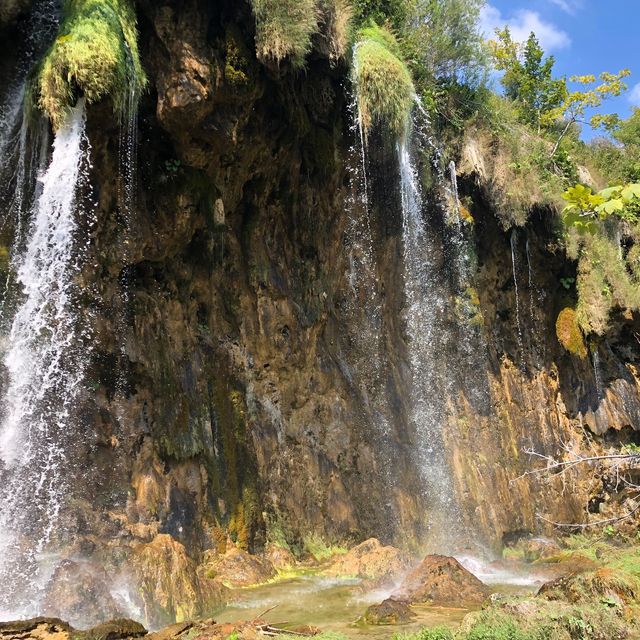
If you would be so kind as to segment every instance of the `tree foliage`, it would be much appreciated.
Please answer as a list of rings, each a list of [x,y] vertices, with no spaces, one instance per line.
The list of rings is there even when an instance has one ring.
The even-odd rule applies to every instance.
[[[564,78],[554,78],[552,73],[555,62],[554,56],[544,57],[544,52],[535,34],[531,33],[525,44],[513,41],[509,28],[496,30],[497,39],[489,42],[496,68],[504,72],[501,81],[507,97],[517,103],[523,121],[540,131],[544,127],[549,126],[558,117],[558,109],[563,105],[567,95],[566,82]]]

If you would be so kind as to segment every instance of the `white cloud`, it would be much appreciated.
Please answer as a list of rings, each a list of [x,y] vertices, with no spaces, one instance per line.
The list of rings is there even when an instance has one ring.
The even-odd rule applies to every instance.
[[[628,95],[629,102],[635,106],[640,107],[640,83],[637,83],[631,90]]]
[[[529,10],[518,10],[509,17],[504,16],[495,6],[488,4],[482,8],[480,16],[480,30],[488,37],[493,36],[495,29],[504,27],[505,24],[509,26],[513,39],[517,41],[525,41],[531,32],[535,33],[543,49],[547,52],[568,47],[572,43],[567,33],[561,30],[553,24],[542,19],[539,13]]]
[[[575,15],[583,6],[583,0],[549,0],[550,2],[558,7],[565,12],[571,15]]]

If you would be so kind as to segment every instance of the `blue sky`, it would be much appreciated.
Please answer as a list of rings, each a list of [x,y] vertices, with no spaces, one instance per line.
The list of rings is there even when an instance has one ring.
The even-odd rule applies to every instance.
[[[536,33],[545,51],[556,56],[556,74],[569,76],[574,75],[598,74],[603,71],[616,72],[623,68],[631,69],[631,75],[628,79],[629,91],[621,97],[612,99],[603,105],[602,111],[619,113],[623,117],[628,117],[633,106],[640,106],[640,40],[638,33],[640,26],[640,0],[488,0],[481,17],[481,28],[487,35],[491,35],[495,27],[508,23],[515,39],[525,39],[532,30]],[[584,130],[584,137],[590,138],[593,134]]]

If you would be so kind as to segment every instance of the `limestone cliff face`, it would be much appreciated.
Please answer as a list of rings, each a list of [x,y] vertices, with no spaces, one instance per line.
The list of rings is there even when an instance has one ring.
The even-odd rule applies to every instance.
[[[158,533],[171,534],[196,557],[227,531],[243,546],[259,550],[269,528],[294,543],[313,533],[331,540],[353,540],[374,534],[388,540],[418,540],[429,520],[428,505],[420,504],[418,475],[411,463],[415,437],[407,426],[405,390],[409,380],[401,280],[401,231],[394,155],[372,144],[372,220],[377,270],[372,283],[382,301],[384,374],[375,389],[366,375],[362,347],[354,337],[366,319],[366,300],[353,300],[344,245],[350,184],[346,170],[352,145],[343,65],[332,66],[318,45],[304,73],[262,67],[253,55],[253,20],[245,3],[140,3],[141,44],[152,87],[141,104],[137,204],[130,216],[118,215],[117,129],[105,106],[90,112],[99,211],[91,239],[98,270],[86,274],[96,292],[98,341],[94,372],[99,401],[88,400],[97,428],[96,464],[104,464],[106,486],[128,534],[147,543]],[[591,357],[583,360],[565,353],[555,337],[554,321],[568,294],[559,280],[573,270],[555,241],[549,212],[538,212],[514,240],[519,297],[516,305],[510,234],[502,231],[471,177],[462,185],[471,197],[476,224],[470,239],[479,260],[475,278],[486,356],[475,371],[458,371],[461,386],[449,399],[452,417],[444,432],[465,518],[489,543],[496,544],[516,531],[540,529],[536,511],[555,519],[577,519],[591,489],[557,491],[528,478],[513,480],[531,466],[524,449],[555,452],[560,442],[579,443],[590,433],[632,429],[640,409],[635,368],[639,352],[629,321],[595,349],[600,361],[598,391]],[[474,379],[475,394],[465,389],[464,380]],[[380,413],[387,421],[381,436]]]
[[[253,18],[247,2],[191,0],[139,1],[140,48],[151,86],[140,104],[135,208],[123,206],[118,121],[108,104],[93,105],[89,112],[96,222],[87,226],[90,259],[84,273],[87,321],[97,339],[81,411],[93,439],[83,456],[87,473],[75,483],[73,509],[59,535],[72,540],[76,552],[102,561],[110,572],[133,571],[163,612],[158,621],[202,612],[208,600],[220,597],[197,569],[206,551],[224,546],[228,534],[241,547],[260,551],[269,536],[299,546],[314,534],[330,541],[357,541],[374,535],[384,540],[419,545],[431,519],[429,497],[423,495],[415,462],[416,435],[410,429],[406,393],[410,379],[402,281],[402,232],[395,156],[372,138],[369,150],[374,267],[369,281],[380,302],[378,357],[382,368],[372,372],[365,326],[371,325],[369,299],[352,288],[345,242],[353,187],[347,170],[354,150],[347,105],[347,66],[332,64],[320,38],[304,72],[265,67],[255,59]],[[640,419],[638,319],[622,317],[585,360],[566,353],[555,338],[555,320],[570,294],[560,280],[574,274],[554,235],[549,212],[538,211],[513,240],[518,298],[515,290],[511,235],[500,228],[486,201],[481,181],[471,168],[461,176],[461,191],[470,197],[475,224],[467,234],[478,264],[473,283],[481,326],[474,358],[439,363],[455,370],[459,383],[445,398],[451,417],[443,426],[455,492],[471,537],[494,546],[522,532],[545,528],[537,513],[553,520],[581,520],[584,504],[599,505],[605,498],[607,478],[598,478],[593,486],[548,484],[521,475],[532,467],[524,449],[555,454],[561,443],[584,449],[596,435],[617,443],[634,439]],[[441,254],[442,273],[451,268]]]

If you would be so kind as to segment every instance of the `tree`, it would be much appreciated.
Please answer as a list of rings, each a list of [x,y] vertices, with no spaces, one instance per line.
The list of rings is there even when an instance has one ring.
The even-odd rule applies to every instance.
[[[540,131],[554,122],[558,116],[558,110],[565,102],[567,95],[566,80],[562,78],[554,79],[552,75],[555,60],[553,56],[544,57],[544,52],[533,31],[525,44],[521,44],[513,41],[509,28],[496,29],[497,40],[491,40],[489,44],[497,70],[505,71],[501,80],[506,96],[517,103],[522,120]]]
[[[618,96],[626,90],[628,85],[622,79],[630,75],[629,69],[624,69],[615,74],[604,72],[599,75],[600,85],[588,88],[597,82],[596,76],[591,75],[570,77],[570,81],[579,84],[582,89],[567,93],[559,113],[564,119],[565,124],[552,150],[551,156],[555,155],[563,138],[575,123],[589,124],[593,129],[602,128],[610,130],[618,126],[619,120],[617,114],[596,114],[585,120],[586,110],[599,108],[606,99]]]
[[[429,76],[438,80],[455,81],[475,86],[484,80],[486,65],[486,56],[483,46],[483,40],[478,28],[479,14],[485,0],[414,0],[411,30],[408,39],[412,54],[411,57],[418,67]]]

